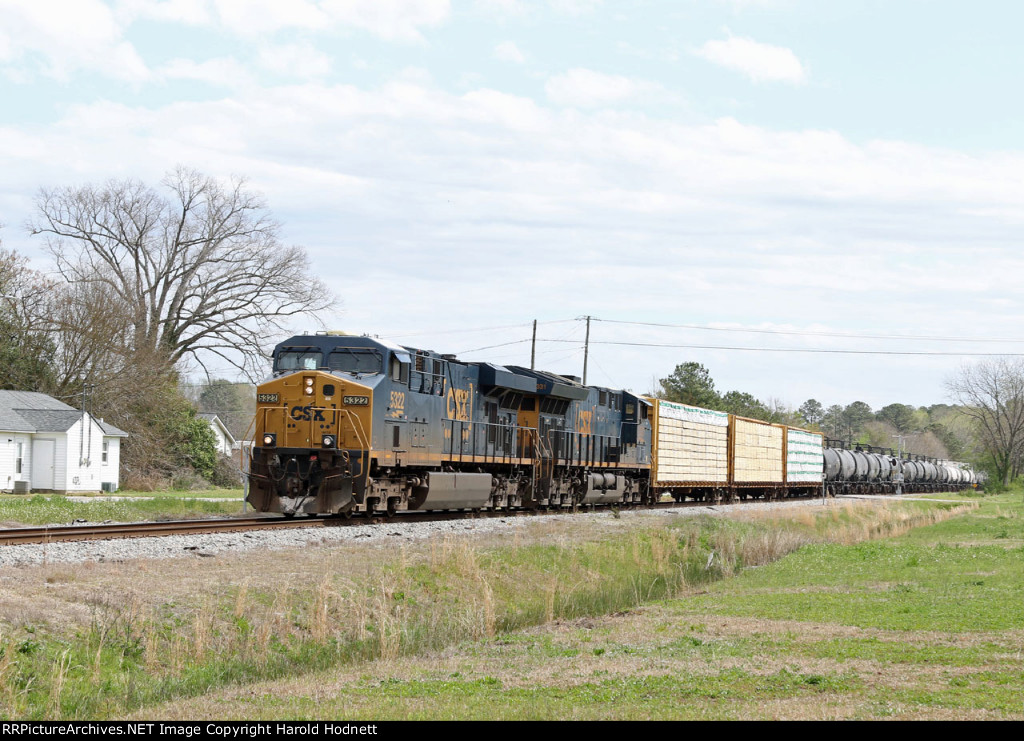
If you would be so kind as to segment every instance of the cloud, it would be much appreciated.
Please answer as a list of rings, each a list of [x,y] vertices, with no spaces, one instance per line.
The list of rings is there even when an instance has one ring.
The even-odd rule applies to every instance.
[[[420,29],[439,25],[447,19],[451,12],[450,0],[324,0],[321,7],[336,23],[365,30],[385,40],[398,41],[419,41],[423,39]]]
[[[747,38],[731,36],[724,41],[714,40],[708,41],[693,53],[719,65],[743,73],[755,82],[783,82],[791,84],[803,84],[806,80],[806,70],[797,57],[790,49],[761,43]]]
[[[592,12],[604,4],[602,0],[475,0],[475,5],[484,11],[500,17],[543,14],[549,10],[562,14],[576,16]]]
[[[329,56],[307,43],[297,43],[265,46],[259,50],[258,58],[260,67],[277,75],[300,79],[313,79],[325,77],[331,70],[332,64]]]
[[[558,12],[571,15],[583,15],[594,11],[603,4],[603,0],[549,0],[550,6]]]
[[[23,78],[29,69],[60,80],[68,80],[76,71],[85,70],[128,82],[139,82],[149,78],[149,71],[134,47],[123,39],[123,24],[107,5],[97,0],[78,0],[70,4],[59,0],[15,0],[0,5],[0,63],[12,67],[15,74]]]
[[[285,2],[278,0],[211,0],[220,22],[224,27],[236,33],[247,36],[267,34],[287,29],[321,30],[328,26],[331,14],[312,0],[292,0]]]
[[[161,20],[171,20],[192,24],[217,24],[227,31],[243,36],[266,35],[293,29],[330,33],[349,28],[359,29],[385,40],[396,41],[422,41],[421,29],[438,25],[446,20],[451,12],[450,0],[288,0],[172,0],[168,3],[151,0],[127,0],[131,13]]]
[[[118,0],[115,13],[127,23],[139,18],[144,18],[164,22],[168,21],[192,25],[200,25],[208,23],[212,20],[212,8],[210,0]]]
[[[199,62],[189,59],[174,59],[159,68],[156,73],[159,78],[165,80],[190,80],[227,88],[236,88],[254,84],[254,80],[244,65],[234,58],[217,58]]]
[[[390,42],[423,42],[422,30],[443,24],[451,14],[451,0],[228,0],[120,0],[113,5],[101,0],[3,0],[0,4],[0,71],[17,82],[26,83],[38,74],[66,81],[82,71],[134,83],[156,79],[129,37],[136,22],[147,20],[170,24],[167,32],[174,32],[173,24],[214,29],[244,38],[265,37],[288,31],[303,31],[319,35],[333,35],[357,29]],[[281,71],[287,65],[292,76],[300,71],[296,65],[311,62],[310,75],[323,74],[326,56],[312,53],[310,46],[287,44],[276,47],[265,46],[259,61]],[[204,75],[216,73],[208,63],[193,62],[193,72]],[[184,73],[185,65],[178,64],[169,71]]]
[[[494,49],[494,56],[497,60],[512,62],[520,65],[526,61],[526,57],[514,42],[510,41],[505,41],[496,45]]]
[[[24,223],[36,188],[132,175],[153,183],[178,162],[218,175],[244,174],[265,193],[289,241],[306,245],[318,273],[342,293],[350,315],[324,318],[332,327],[381,333],[433,327],[496,326],[534,318],[559,319],[581,315],[699,324],[768,322],[772,325],[968,336],[984,325],[988,336],[1012,336],[1024,318],[1024,304],[1012,281],[991,280],[1024,271],[1018,240],[1024,212],[1024,154],[969,154],[893,141],[854,142],[832,130],[770,130],[730,118],[699,125],[605,108],[563,108],[485,87],[453,95],[414,70],[375,88],[317,83],[237,88],[219,99],[147,107],[99,103],[69,107],[57,125],[0,126],[0,201],[6,224]],[[646,390],[651,374],[667,375],[682,358],[706,363],[722,388],[741,388],[761,397],[785,395],[846,403],[860,396],[873,405],[898,399],[921,404],[939,400],[943,368],[960,360],[939,358],[911,360],[743,353],[676,348],[635,350],[595,344],[591,356],[594,381]],[[417,337],[417,345],[455,351],[530,337],[523,334],[463,344],[446,335]],[[665,333],[657,342],[757,346],[757,341]],[[833,375],[859,378],[850,399],[811,383]],[[11,226],[3,232],[5,245],[32,254],[40,245]],[[913,367],[913,386],[898,387],[899,370]],[[628,339],[599,324],[596,339]],[[515,346],[506,361],[528,362]],[[470,358],[501,361],[496,350]],[[550,369],[579,373],[576,362]],[[475,307],[472,322],[463,321],[467,304]],[[181,68],[179,74],[206,74],[209,70]]]
[[[665,93],[664,87],[649,81],[617,75],[610,75],[583,68],[574,68],[563,74],[549,78],[545,86],[545,91],[549,100],[558,105],[585,108],[599,107],[641,99]]]

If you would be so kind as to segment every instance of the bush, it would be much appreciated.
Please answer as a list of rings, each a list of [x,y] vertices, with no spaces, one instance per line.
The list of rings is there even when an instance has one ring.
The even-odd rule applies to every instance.
[[[126,470],[121,474],[120,484],[120,488],[131,491],[146,492],[151,492],[167,488],[167,482],[166,478],[152,472],[139,472]]]
[[[188,418],[180,420],[177,431],[178,438],[175,450],[179,462],[189,465],[200,475],[208,480],[212,480],[217,462],[218,455],[215,435],[209,425],[203,418],[195,416],[195,409],[189,409]]]
[[[183,467],[173,473],[170,480],[170,488],[176,490],[181,490],[185,491],[194,490],[203,490],[209,488],[209,481],[194,470],[188,467]]]
[[[236,463],[231,457],[219,455],[209,481],[216,486],[228,488],[237,488],[244,480],[243,475]]]

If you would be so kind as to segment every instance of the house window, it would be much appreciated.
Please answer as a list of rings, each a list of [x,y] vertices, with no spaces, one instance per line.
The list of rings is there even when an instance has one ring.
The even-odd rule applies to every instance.
[[[102,463],[104,465],[108,464],[109,441],[105,440],[102,443],[102,453],[101,457]]]
[[[19,442],[17,445],[16,468],[16,473],[21,475],[23,468],[23,461],[24,443]]]

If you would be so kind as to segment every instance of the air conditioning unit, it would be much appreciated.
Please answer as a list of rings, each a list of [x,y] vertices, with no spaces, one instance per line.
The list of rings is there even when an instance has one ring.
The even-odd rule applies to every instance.
[[[114,482],[104,482],[100,484],[103,492],[113,493],[117,491],[117,484]]]
[[[13,492],[16,494],[26,494],[30,493],[30,481],[14,481],[14,487]]]

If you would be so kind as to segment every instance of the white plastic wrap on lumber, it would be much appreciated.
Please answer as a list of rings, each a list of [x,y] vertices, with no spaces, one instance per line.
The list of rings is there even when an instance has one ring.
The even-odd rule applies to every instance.
[[[821,482],[823,469],[823,435],[810,433],[801,430],[789,429],[787,437],[787,481],[791,483],[812,482]]]
[[[711,483],[726,484],[728,479],[728,414],[671,402],[658,401],[657,464],[654,483]]]
[[[734,434],[734,482],[739,483],[765,482],[783,484],[783,428],[773,425],[736,419]]]

